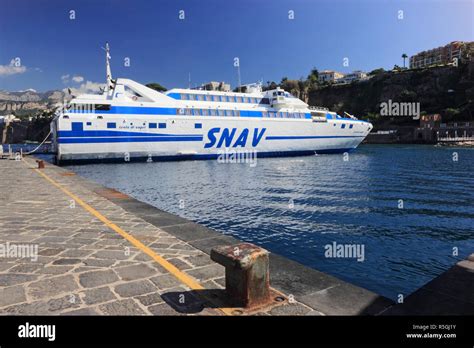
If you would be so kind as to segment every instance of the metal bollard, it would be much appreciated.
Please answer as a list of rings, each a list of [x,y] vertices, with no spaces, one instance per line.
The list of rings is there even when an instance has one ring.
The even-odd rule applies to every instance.
[[[241,243],[236,245],[215,247],[211,251],[211,259],[225,267],[225,276],[226,292],[229,297],[236,305],[249,309],[262,306],[272,302],[269,281],[269,253],[268,251],[250,243]]]
[[[36,161],[38,165],[38,169],[42,169],[45,168],[44,161],[42,160],[36,160]]]

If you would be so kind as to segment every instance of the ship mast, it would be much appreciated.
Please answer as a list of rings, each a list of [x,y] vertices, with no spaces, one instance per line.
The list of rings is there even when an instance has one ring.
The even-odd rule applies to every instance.
[[[106,86],[105,91],[108,92],[113,88],[112,73],[111,75],[110,61],[111,57],[110,54],[110,50],[108,42],[106,42],[106,49],[105,47],[106,55]]]

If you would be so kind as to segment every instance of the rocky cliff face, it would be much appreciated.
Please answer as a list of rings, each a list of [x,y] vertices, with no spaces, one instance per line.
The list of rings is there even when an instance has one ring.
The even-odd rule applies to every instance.
[[[441,113],[445,121],[454,115],[456,120],[474,120],[474,62],[457,67],[438,67],[429,69],[409,70],[398,72],[384,72],[374,76],[368,81],[339,86],[335,85],[311,91],[309,95],[309,104],[328,107],[342,114],[345,111],[364,119],[369,115],[375,118],[380,115],[381,104],[390,100],[394,102],[411,102],[420,103],[420,111],[427,113]]]
[[[0,91],[0,115],[9,114],[13,112],[17,115],[32,113],[39,110],[46,110],[52,108],[56,103],[61,103],[65,96],[65,93],[61,91],[50,91],[43,93],[41,93],[31,90],[20,92],[16,92]]]

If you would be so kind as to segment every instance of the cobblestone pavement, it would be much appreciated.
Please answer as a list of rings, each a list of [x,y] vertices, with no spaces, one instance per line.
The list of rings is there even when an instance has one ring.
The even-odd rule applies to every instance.
[[[221,315],[223,314],[193,292],[158,263],[91,214],[60,190],[31,169],[36,164],[31,157],[22,161],[0,160],[0,313],[8,315],[52,315],[59,314],[82,315]],[[105,216],[114,223],[185,273],[193,277],[207,289],[222,289],[224,282],[224,268],[210,260],[209,255],[159,228],[137,217],[90,189],[85,180],[62,168],[47,165],[43,172]],[[301,303],[297,302],[271,309],[261,315],[322,314]],[[13,252],[24,246],[37,247],[37,257],[14,257]]]

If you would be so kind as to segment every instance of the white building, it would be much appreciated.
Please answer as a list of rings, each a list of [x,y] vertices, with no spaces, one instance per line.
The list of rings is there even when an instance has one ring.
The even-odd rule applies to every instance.
[[[318,78],[319,82],[328,82],[333,83],[338,81],[344,77],[344,74],[336,71],[330,70],[324,70],[320,72],[319,71],[319,76]]]
[[[231,90],[230,84],[226,84],[225,82],[219,82],[213,81],[204,84],[199,88],[203,90],[217,91],[230,92]]]
[[[357,81],[364,80],[368,79],[367,73],[358,70],[351,73],[345,75],[342,79],[342,81],[346,83],[350,83],[354,81]]]

